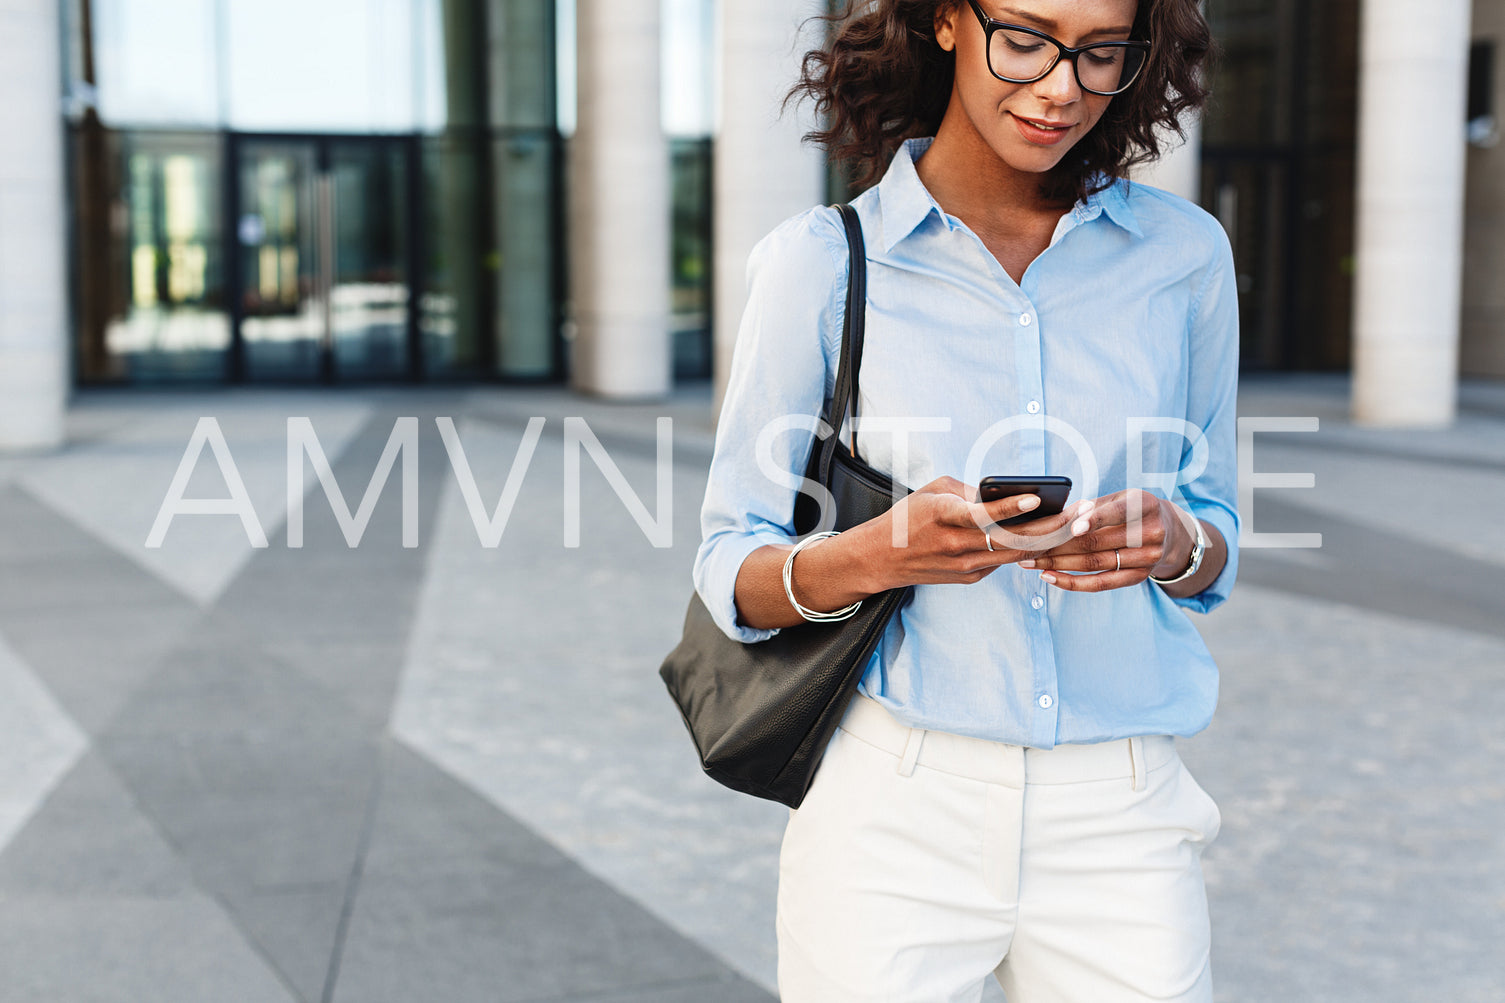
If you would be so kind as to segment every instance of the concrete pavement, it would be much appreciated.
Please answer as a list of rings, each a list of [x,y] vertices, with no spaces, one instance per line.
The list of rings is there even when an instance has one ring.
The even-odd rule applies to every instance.
[[[692,390],[663,405],[627,407],[580,400],[555,389],[463,388],[457,390],[81,394],[70,414],[71,445],[59,454],[0,462],[0,1000],[466,1000],[724,1003],[772,999],[774,872],[784,809],[726,792],[705,779],[654,670],[679,631],[712,432],[707,393]],[[1316,488],[1260,492],[1254,506],[1256,530],[1323,533],[1321,550],[1247,550],[1235,599],[1200,624],[1224,671],[1218,718],[1182,752],[1225,814],[1222,835],[1207,853],[1219,1001],[1497,1000],[1505,996],[1505,779],[1505,524],[1505,387],[1469,385],[1459,426],[1445,432],[1384,432],[1350,427],[1335,377],[1246,379],[1241,415],[1319,415],[1321,431],[1258,436],[1256,470],[1314,472]],[[306,546],[286,546],[285,419],[308,415],[353,511],[399,415],[419,417],[417,548],[401,547],[400,490],[390,482],[353,550],[310,474]],[[158,551],[143,544],[199,416],[215,415],[270,547],[253,550],[234,516],[179,516]],[[671,547],[660,549],[588,458],[581,470],[579,548],[567,547],[564,417],[580,415],[655,517],[655,420],[674,417]],[[475,523],[492,517],[534,417],[546,418],[497,548],[483,547]],[[452,417],[484,512],[471,512],[433,418]],[[225,497],[226,484],[205,452],[186,496]]]

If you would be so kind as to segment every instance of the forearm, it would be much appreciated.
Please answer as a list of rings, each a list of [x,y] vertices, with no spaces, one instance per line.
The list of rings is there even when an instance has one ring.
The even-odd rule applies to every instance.
[[[884,589],[877,582],[864,529],[859,527],[849,532],[821,541],[801,551],[796,560],[792,577],[795,598],[808,609],[820,611],[838,610]],[[735,599],[739,620],[743,625],[757,629],[773,629],[793,626],[805,621],[788,601],[782,579],[783,566],[792,547],[769,545],[755,551],[743,561],[735,582]]]

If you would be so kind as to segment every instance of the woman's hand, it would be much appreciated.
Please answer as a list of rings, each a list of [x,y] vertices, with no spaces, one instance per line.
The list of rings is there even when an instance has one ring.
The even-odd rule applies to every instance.
[[[1078,506],[1069,541],[1019,563],[1021,567],[1041,569],[1043,581],[1069,591],[1096,592],[1138,585],[1151,577],[1174,578],[1187,568],[1194,543],[1193,517],[1172,503],[1143,490],[1125,490]]]
[[[872,592],[919,584],[972,584],[986,577],[999,567],[1040,553],[1045,545],[1035,546],[1033,542],[1065,531],[1071,516],[1067,513],[1039,518],[1005,529],[992,524],[1035,510],[1041,502],[1037,495],[1018,495],[985,503],[978,500],[976,488],[950,477],[942,477],[914,491],[883,515],[844,533],[860,560]]]
[[[921,584],[969,584],[979,581],[1003,565],[1042,553],[1054,537],[1064,537],[1074,513],[1042,517],[1006,529],[992,524],[1038,508],[1038,495],[1019,495],[987,503],[978,502],[976,489],[945,476],[908,495],[882,515],[800,552],[793,570],[793,589],[800,604],[812,610],[835,610],[889,589]],[[753,628],[772,629],[801,623],[802,618],[787,601],[782,580],[782,567],[791,547],[771,545],[759,548],[745,559],[736,578],[735,599],[740,622]]]

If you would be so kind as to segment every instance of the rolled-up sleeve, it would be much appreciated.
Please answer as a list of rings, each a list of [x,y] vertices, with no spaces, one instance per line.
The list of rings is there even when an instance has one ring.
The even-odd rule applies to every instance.
[[[739,622],[735,600],[736,578],[745,559],[762,546],[790,543],[796,490],[813,444],[813,426],[833,383],[845,310],[846,243],[834,209],[814,208],[786,222],[756,245],[748,262],[748,302],[739,327],[701,514],[702,539],[693,570],[695,588],[721,629],[735,641],[754,642],[772,637],[778,631],[749,628]]]
[[[1237,435],[1236,420],[1239,341],[1236,277],[1232,252],[1226,235],[1214,218],[1204,217],[1213,252],[1189,317],[1189,355],[1187,420],[1202,429],[1208,448],[1208,461],[1203,471],[1183,488],[1182,498],[1194,515],[1217,528],[1227,543],[1227,561],[1219,576],[1202,591],[1192,596],[1173,599],[1180,606],[1206,614],[1227,600],[1237,577],[1240,521],[1237,506]],[[1191,463],[1190,443],[1182,459],[1183,469]]]

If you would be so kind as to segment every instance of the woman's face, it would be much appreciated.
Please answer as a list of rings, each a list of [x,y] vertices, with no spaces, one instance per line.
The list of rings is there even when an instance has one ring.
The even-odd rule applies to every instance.
[[[989,68],[984,29],[968,0],[961,0],[948,11],[942,11],[936,20],[937,39],[942,48],[956,53],[956,79],[952,115],[958,98],[972,129],[1006,165],[1021,172],[1042,173],[1050,170],[1095,126],[1113,98],[1082,91],[1070,61],[1062,57],[1046,77],[1029,84],[1010,83],[994,77]],[[1026,26],[1047,33],[1068,47],[1129,39],[1139,0],[976,0],[983,13],[997,21]]]

